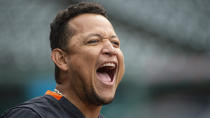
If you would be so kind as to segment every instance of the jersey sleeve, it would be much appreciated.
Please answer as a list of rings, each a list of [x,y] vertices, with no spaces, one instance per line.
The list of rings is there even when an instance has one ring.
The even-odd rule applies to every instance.
[[[29,108],[13,108],[15,109],[11,109],[2,116],[1,118],[41,118],[36,112]]]

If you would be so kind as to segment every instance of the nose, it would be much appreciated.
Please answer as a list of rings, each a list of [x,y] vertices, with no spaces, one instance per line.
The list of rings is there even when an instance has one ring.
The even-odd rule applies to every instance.
[[[102,50],[102,54],[109,56],[113,56],[118,54],[117,53],[116,49],[110,41],[111,40],[106,40],[104,43]]]

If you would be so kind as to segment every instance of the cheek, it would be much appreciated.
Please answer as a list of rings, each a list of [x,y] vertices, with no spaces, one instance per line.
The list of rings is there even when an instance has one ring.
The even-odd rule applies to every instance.
[[[118,59],[120,66],[123,66],[124,64],[124,57],[123,53],[119,48],[118,53]]]
[[[73,68],[84,75],[82,76],[90,77],[92,73],[92,71],[94,71],[96,63],[98,57],[97,53],[98,55],[97,49],[87,48],[85,48],[81,50],[77,52],[78,53],[73,55],[69,58],[71,58],[71,62],[70,67],[71,69],[71,65],[75,67]]]
[[[83,54],[84,61],[86,62],[89,67],[95,67],[96,63],[98,59],[99,53],[99,49],[95,48],[86,48]]]
[[[124,74],[125,70],[124,60],[124,56],[122,52],[123,51],[119,51],[119,56],[118,54],[119,62],[120,66],[119,64],[120,68],[119,73],[120,78],[122,78]]]
[[[85,61],[84,58],[79,55],[73,55],[75,56],[71,56],[71,58],[69,66],[70,70],[69,68],[69,76],[72,78],[70,83],[73,84],[72,86],[80,91],[84,91],[81,89],[85,86],[89,86],[89,78],[90,74],[89,69],[90,71],[89,67]]]

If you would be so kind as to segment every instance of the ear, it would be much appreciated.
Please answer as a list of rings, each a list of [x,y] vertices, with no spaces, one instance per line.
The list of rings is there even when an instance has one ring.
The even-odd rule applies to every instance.
[[[53,49],[51,53],[51,57],[53,61],[61,70],[66,71],[67,71],[69,67],[68,68],[67,56],[65,52],[58,48],[54,49]]]

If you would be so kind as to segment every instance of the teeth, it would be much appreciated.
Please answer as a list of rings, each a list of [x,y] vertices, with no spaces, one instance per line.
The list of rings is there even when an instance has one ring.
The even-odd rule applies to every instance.
[[[116,65],[113,63],[106,63],[102,65],[102,67],[109,66],[115,68]]]

